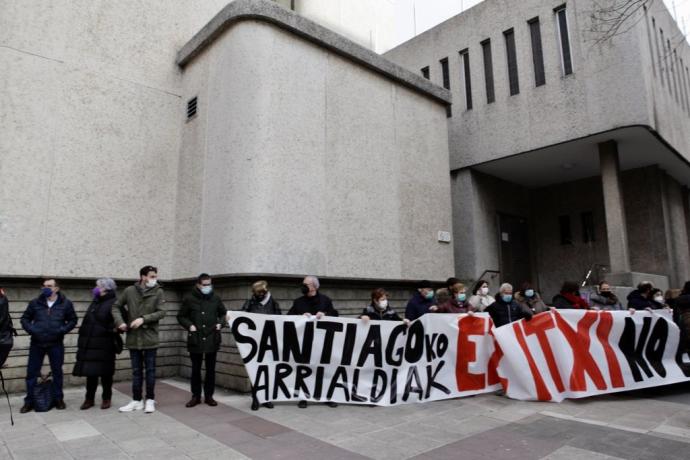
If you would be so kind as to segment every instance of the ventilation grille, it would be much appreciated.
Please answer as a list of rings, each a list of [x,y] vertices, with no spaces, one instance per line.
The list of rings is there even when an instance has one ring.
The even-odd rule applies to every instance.
[[[190,99],[187,104],[187,120],[189,120],[195,117],[197,113],[197,97],[193,97],[195,98]]]

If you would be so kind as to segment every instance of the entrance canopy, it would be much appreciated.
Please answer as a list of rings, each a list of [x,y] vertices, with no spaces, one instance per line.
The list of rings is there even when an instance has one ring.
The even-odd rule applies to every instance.
[[[600,175],[600,161],[597,144],[614,139],[618,144],[620,168],[624,171],[656,164],[684,186],[690,187],[690,161],[683,157],[654,132],[644,126],[633,126],[605,132],[532,151],[522,153],[472,166],[472,169],[490,175],[530,188],[538,188],[550,185],[577,180]]]

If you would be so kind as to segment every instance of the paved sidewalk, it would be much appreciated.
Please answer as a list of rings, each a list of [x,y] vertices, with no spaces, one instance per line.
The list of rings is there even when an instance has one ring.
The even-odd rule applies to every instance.
[[[305,410],[298,409],[295,404],[276,404],[276,409],[251,412],[249,397],[219,390],[215,398],[222,404],[214,408],[203,405],[190,409],[183,407],[189,396],[187,383],[180,380],[163,380],[157,386],[158,412],[149,415],[142,413],[119,414],[115,408],[127,402],[128,384],[119,384],[113,398],[114,408],[104,411],[96,407],[84,412],[79,409],[84,389],[72,388],[66,391],[67,410],[44,413],[17,414],[22,398],[12,397],[16,425],[11,428],[6,405],[0,404],[0,459],[118,459],[139,458],[172,460],[179,459],[346,459],[363,458],[386,459],[426,458],[435,459],[564,459],[686,459],[690,457],[690,385],[686,384],[631,393],[569,401],[559,404],[515,401],[492,395],[388,408],[352,406],[328,407],[314,403]]]

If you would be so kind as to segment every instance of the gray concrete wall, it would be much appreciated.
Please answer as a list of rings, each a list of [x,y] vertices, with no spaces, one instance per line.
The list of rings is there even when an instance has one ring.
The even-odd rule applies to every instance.
[[[450,231],[450,186],[447,178],[448,152],[444,110],[437,102],[284,30],[254,21],[237,25],[182,73],[175,63],[176,54],[228,1],[181,2],[147,1],[145,15],[139,2],[130,0],[114,3],[81,0],[47,7],[37,0],[4,4],[0,25],[0,59],[4,100],[0,112],[4,135],[0,139],[0,230],[0,274],[18,276],[54,275],[79,278],[97,273],[117,277],[133,276],[144,263],[158,265],[162,277],[174,279],[196,275],[201,269],[224,273],[320,273],[334,276],[444,279],[452,269],[452,248],[436,242],[438,230]],[[189,124],[184,121],[187,99],[199,95],[199,116]],[[340,37],[338,41],[356,54],[362,50]]]
[[[453,215],[456,238],[455,249],[456,264],[455,269],[456,276],[464,280],[474,281],[486,270],[500,270],[499,224],[498,219],[499,213],[522,217],[530,220],[532,216],[528,189],[500,179],[469,170],[463,170],[452,173],[453,207]],[[498,278],[491,283],[497,288],[501,280]]]
[[[533,190],[531,194],[535,225],[534,229],[538,243],[537,249],[538,282],[545,299],[549,301],[560,289],[563,282],[567,280],[581,282],[592,264],[609,264],[608,248],[601,181],[600,176],[587,179]],[[595,226],[594,230],[595,242],[584,243],[581,221],[582,212],[593,212]],[[559,219],[563,214],[570,217],[573,244],[561,245]]]
[[[234,24],[185,67],[185,100],[198,94],[201,114],[183,127],[182,163],[186,172],[178,187],[177,246],[176,268],[182,273],[195,273],[202,268],[217,273],[312,273],[340,277],[405,279],[446,279],[453,270],[452,246],[437,242],[437,231],[451,231],[447,136],[444,107],[428,98],[270,24],[248,20]]]
[[[670,269],[669,273],[670,285],[676,287],[680,288],[686,280],[690,280],[690,248],[688,245],[688,230],[683,200],[683,187],[676,181],[666,173],[662,173],[662,180],[664,185],[662,192],[665,227]]]
[[[623,192],[630,250],[631,271],[636,272],[670,275],[672,271],[666,234],[663,201],[663,189],[666,178],[662,171],[655,167],[646,167],[622,173]]]
[[[151,0],[144,4],[139,1],[97,2],[86,0],[48,2],[31,0],[1,3],[0,24],[0,86],[2,90],[0,152],[0,261],[0,273],[7,275],[57,274],[67,276],[85,276],[97,272],[119,277],[135,276],[139,267],[150,262],[159,265],[165,277],[173,271],[171,236],[174,231],[176,180],[178,174],[179,122],[184,111],[180,72],[175,63],[176,51],[228,1],[224,0],[183,1]],[[101,254],[108,247],[107,262]]]
[[[164,282],[166,316],[160,326],[161,345],[158,351],[157,372],[158,377],[189,376],[191,365],[186,348],[185,333],[176,320],[182,296],[194,284],[190,282]],[[5,288],[10,304],[10,312],[15,327],[20,332],[3,373],[9,392],[25,392],[25,375],[30,337],[21,328],[19,320],[28,302],[39,294],[40,279],[0,279],[0,285]],[[377,287],[384,287],[389,292],[390,304],[402,317],[406,304],[415,289],[411,283],[380,280],[356,281],[322,279],[322,292],[331,297],[341,316],[358,316],[370,300],[370,291]],[[226,328],[223,333],[223,344],[219,353],[217,369],[217,384],[222,387],[244,392],[250,389],[245,369],[230,333]],[[256,277],[214,278],[215,289],[229,310],[240,310],[245,300],[251,295],[250,286]],[[300,296],[299,289],[301,278],[272,278],[267,278],[272,295],[279,301],[284,315],[288,312],[293,299]],[[61,282],[63,293],[74,302],[80,325],[90,301],[91,284],[83,280]],[[65,337],[65,385],[84,385],[84,379],[71,376],[76,354],[78,328]],[[126,381],[131,380],[131,369],[128,352],[126,350],[117,357],[115,380]],[[122,289],[132,282],[122,279],[117,285]],[[43,370],[44,375],[50,371],[47,358]]]
[[[564,3],[560,0],[487,0],[385,53],[386,57],[416,73],[426,66],[430,67],[432,81],[440,85],[442,78],[439,60],[448,57],[453,98],[453,117],[449,119],[451,168],[456,169],[625,126],[639,124],[653,127],[686,158],[690,160],[690,119],[687,110],[662,88],[658,78],[654,77],[646,25],[642,11],[633,19],[635,27],[600,46],[593,43],[597,36],[590,33],[593,0],[575,0],[567,2],[574,74],[563,76],[554,9]],[[543,86],[535,87],[530,36],[527,21],[536,16],[540,18],[546,82]],[[679,56],[687,66],[690,62],[690,46],[679,38],[681,34],[660,0],[655,0],[650,8],[658,27],[663,26],[666,37],[675,37]],[[505,41],[502,32],[512,27],[515,31],[520,94],[509,96]],[[494,80],[496,103],[487,104],[480,42],[488,38],[492,41]],[[472,110],[466,110],[465,90],[459,50],[469,49],[473,105]]]
[[[640,22],[637,27],[643,35],[640,44],[640,57],[641,63],[640,74],[645,78],[647,90],[646,94],[649,120],[653,121],[650,125],[686,159],[690,160],[690,102],[690,45],[682,38],[685,34],[680,30],[671,13],[664,5],[662,0],[654,0],[649,6],[645,20]],[[671,40],[671,49],[675,50],[677,57],[662,49],[659,29],[664,30],[664,40]],[[680,75],[679,66],[681,60],[685,76]]]

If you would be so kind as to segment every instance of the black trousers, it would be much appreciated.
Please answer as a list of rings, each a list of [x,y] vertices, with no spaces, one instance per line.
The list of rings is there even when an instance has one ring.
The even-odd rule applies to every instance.
[[[205,362],[204,395],[207,399],[213,396],[215,388],[215,371],[217,352],[211,353],[190,353],[191,363],[192,361],[191,386],[191,392],[194,397],[201,397],[201,374],[202,362]]]
[[[99,376],[90,376],[86,378],[86,394],[85,399],[94,401],[99,381]],[[100,379],[102,387],[102,400],[108,400],[108,401],[112,399],[112,394],[113,376],[112,375],[108,376],[100,376]]]

